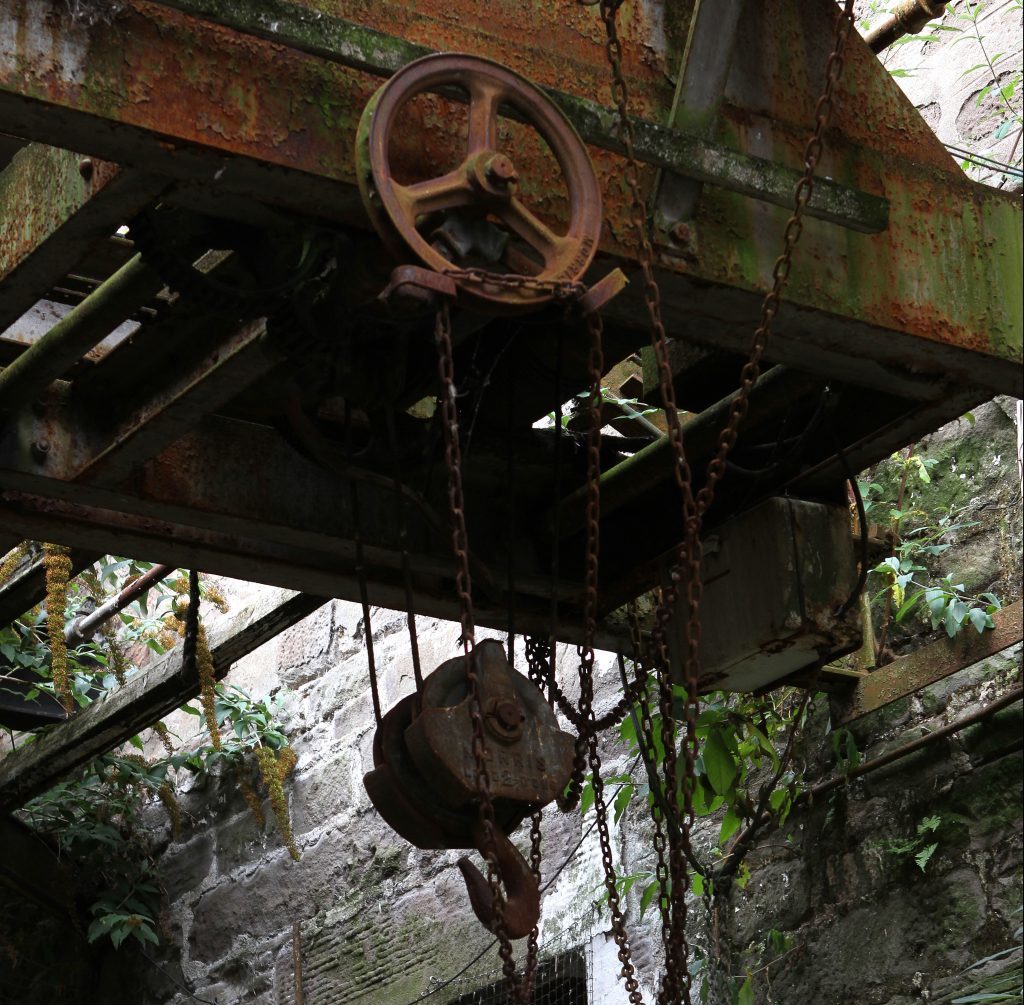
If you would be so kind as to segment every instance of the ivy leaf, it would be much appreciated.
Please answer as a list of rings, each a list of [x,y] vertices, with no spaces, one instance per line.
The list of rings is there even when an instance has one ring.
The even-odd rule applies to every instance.
[[[591,781],[585,782],[581,792],[580,811],[581,815],[585,815],[590,808],[594,805],[595,799],[595,793]]]
[[[719,844],[722,845],[732,836],[738,831],[742,823],[742,819],[733,807],[729,807],[724,815],[719,837]]]
[[[971,622],[979,634],[983,634],[986,629],[995,625],[990,615],[980,608],[972,608],[968,615]]]
[[[614,803],[614,823],[618,824],[619,821],[629,804],[633,796],[636,787],[631,783],[627,783],[622,785],[615,798]]]
[[[727,745],[721,730],[715,729],[709,733],[703,752],[706,773],[712,787],[716,793],[723,795],[729,791],[737,775],[737,768],[735,760]]]
[[[655,897],[659,892],[659,881],[656,879],[648,883],[649,884],[643,890],[640,901],[640,914],[641,920]]]
[[[752,976],[748,975],[739,990],[737,1001],[737,1005],[754,1005],[754,990]]]

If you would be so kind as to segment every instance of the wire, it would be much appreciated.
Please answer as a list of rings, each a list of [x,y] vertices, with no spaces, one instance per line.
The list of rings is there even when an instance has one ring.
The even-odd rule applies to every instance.
[[[1013,165],[984,156],[950,144],[945,144],[947,151],[954,155],[971,161],[975,166],[997,170],[1015,177],[1024,178],[1024,167],[1017,165]]]
[[[143,958],[159,971],[170,981],[182,991],[195,1001],[203,1003],[203,1005],[219,1005],[218,1001],[204,998],[198,996],[184,983],[176,978],[157,961],[146,953],[140,943],[136,947]],[[242,999],[235,1000],[240,1003]]]

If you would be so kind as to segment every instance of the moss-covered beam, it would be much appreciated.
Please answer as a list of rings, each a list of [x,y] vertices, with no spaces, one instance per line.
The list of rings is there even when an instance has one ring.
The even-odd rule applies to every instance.
[[[197,695],[200,685],[193,666],[185,665],[180,645],[100,702],[96,702],[79,712],[76,716],[39,737],[36,742],[13,751],[0,761],[0,813],[9,812],[41,793],[87,761],[113,749]],[[259,596],[213,633],[210,646],[216,677],[223,677],[234,663],[312,613],[326,602],[326,598],[273,590]]]
[[[7,328],[71,270],[94,242],[111,234],[161,191],[167,181],[119,167],[115,164],[49,146],[31,144],[16,153],[10,164],[0,174],[0,332]]]
[[[299,51],[385,78],[433,50],[346,20],[282,0],[266,0],[257,7],[243,0],[158,0],[163,4],[189,15],[295,48]],[[680,132],[645,119],[632,118],[636,154],[641,161],[683,176],[778,205],[791,206],[794,187],[801,174],[790,168]],[[888,212],[886,200],[821,178],[808,206],[808,214],[869,234],[886,228]],[[604,149],[624,154],[616,111],[590,100],[547,86],[546,93],[560,107],[586,142]]]
[[[943,637],[923,648],[897,659],[862,678],[846,695],[833,695],[833,721],[837,724],[844,724],[875,711],[1019,643],[1024,637],[1023,603],[1019,599],[994,615],[995,628],[979,634],[967,623],[955,639]]]

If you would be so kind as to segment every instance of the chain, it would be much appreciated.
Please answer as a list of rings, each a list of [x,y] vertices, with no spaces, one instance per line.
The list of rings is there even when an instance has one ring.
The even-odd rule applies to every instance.
[[[522,994],[522,985],[517,977],[512,945],[505,923],[503,898],[500,885],[496,848],[496,824],[490,784],[478,675],[473,654],[474,628],[468,546],[461,472],[461,457],[449,309],[446,301],[442,300],[438,307],[435,320],[435,339],[438,350],[438,370],[441,386],[441,408],[449,491],[449,505],[452,524],[452,542],[456,568],[456,589],[459,600],[461,630],[470,700],[469,709],[472,722],[472,750],[483,840],[481,850],[487,863],[487,878],[491,893],[494,919],[493,929],[498,939],[503,973],[519,999]]]
[[[568,281],[544,280],[526,275],[510,273],[497,273],[479,268],[445,269],[444,274],[457,282],[462,282],[480,286],[489,285],[512,291],[527,291],[549,295],[558,300],[569,302],[578,300],[587,289],[582,283]]]
[[[642,1005],[643,999],[636,976],[621,906],[612,853],[612,848],[593,710],[595,652],[593,642],[597,626],[600,534],[600,462],[602,386],[604,367],[602,342],[603,328],[599,314],[593,313],[586,316],[589,339],[588,368],[590,379],[590,391],[587,401],[589,424],[587,443],[587,481],[585,581],[583,644],[578,647],[580,691],[579,713],[588,727],[581,735],[580,740],[585,739],[586,761],[589,765],[604,876],[614,939],[617,946],[620,971],[631,1005]],[[583,770],[582,757],[584,744],[578,741],[574,777]]]
[[[740,385],[700,492],[694,498],[691,472],[685,453],[667,347],[667,335],[661,316],[659,291],[653,269],[653,255],[628,110],[628,90],[622,68],[622,46],[617,31],[616,14],[622,0],[601,0],[600,11],[606,30],[606,52],[612,76],[612,96],[620,119],[620,135],[626,154],[626,173],[644,283],[644,299],[650,321],[663,405],[675,462],[674,475],[681,494],[684,535],[669,583],[657,608],[652,636],[652,652],[658,671],[666,793],[676,794],[674,701],[667,649],[668,630],[685,572],[689,616],[686,634],[686,741],[683,746],[685,776],[682,790],[686,825],[670,831],[671,903],[671,934],[666,941],[666,979],[659,1001],[691,1001],[685,937],[685,864],[682,850],[694,818],[692,799],[697,744],[696,725],[700,671],[699,653],[701,634],[700,603],[702,599],[700,521],[713,501],[716,486],[725,471],[726,460],[736,441],[738,428],[749,407],[749,395],[760,374],[760,366],[781,301],[781,295],[792,266],[792,254],[802,232],[804,211],[813,190],[814,177],[833,105],[834,88],[843,67],[842,53],[852,26],[852,0],[847,0],[836,25],[833,47],[827,63],[825,88],[815,107],[815,128],[805,150],[805,171],[794,192],[794,210],[784,230],[783,251],[774,265],[772,286],[764,301],[748,359],[741,371]]]
[[[536,924],[528,935],[527,950],[520,998],[524,1003],[530,1001],[539,955],[539,929]],[[541,851],[542,833],[542,810],[538,809],[532,813],[530,835],[531,843],[529,865],[539,890],[541,883],[541,871],[542,855]]]

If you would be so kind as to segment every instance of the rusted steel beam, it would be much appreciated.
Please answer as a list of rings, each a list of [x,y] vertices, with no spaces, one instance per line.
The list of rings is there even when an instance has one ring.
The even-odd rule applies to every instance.
[[[1021,641],[1024,636],[1021,599],[994,614],[995,628],[979,634],[968,625],[953,639],[944,638],[875,670],[862,678],[848,694],[834,694],[832,700],[834,715],[838,713],[837,723],[844,724],[861,717],[924,688],[990,656],[994,655]]]
[[[200,685],[193,668],[184,664],[180,645],[127,683],[30,744],[17,749],[0,760],[0,812],[9,812],[42,792],[93,757],[112,750],[198,694]],[[216,677],[223,678],[232,664],[315,611],[326,602],[326,598],[271,590],[232,616],[229,622],[211,632],[210,646]]]
[[[161,192],[167,181],[55,147],[32,144],[19,151],[0,175],[0,333],[13,323],[74,266],[94,242],[109,235]]]
[[[267,340],[265,319],[261,318],[244,324],[197,359],[166,375],[162,383],[149,387],[146,402],[115,419],[109,415],[101,431],[93,421],[93,436],[89,437],[87,450],[75,460],[76,470],[57,477],[111,486],[128,476],[133,469],[188,432],[201,418],[218,410],[258,379],[273,370],[284,358]],[[93,410],[88,406],[79,412],[79,418],[69,415],[64,424],[67,431],[77,428],[79,439]],[[187,339],[192,333],[186,325],[179,335]]]
[[[390,76],[407,63],[436,51],[367,27],[283,0],[269,0],[257,9],[242,0],[156,0],[183,13],[209,21],[377,76]],[[633,119],[636,155],[642,162],[778,205],[789,206],[800,172],[717,145],[698,134],[682,132],[645,119]],[[888,220],[885,200],[824,180],[806,208],[809,215],[869,233],[884,229]],[[547,86],[546,93],[564,111],[585,141],[606,150],[623,153],[615,111],[595,102]]]
[[[122,514],[125,539],[142,534],[174,536],[214,550],[237,550],[271,562],[287,558],[290,551],[315,558],[314,565],[342,570],[352,568],[354,529],[346,473],[332,473],[301,457],[271,428],[217,417],[205,419],[149,460],[140,463],[128,483],[107,485],[91,479],[71,481],[91,455],[81,444],[89,442],[89,431],[81,428],[78,415],[40,417],[33,413],[20,416],[20,424],[0,441],[0,497],[13,498],[2,490],[7,488],[52,500],[52,507],[28,506],[37,515],[25,537],[45,541],[45,524],[58,524],[63,515],[72,522],[80,506],[82,523],[103,526],[106,513],[116,528],[115,514]],[[360,484],[361,529],[369,565],[396,570],[401,565],[401,496],[385,484]],[[408,539],[416,573],[447,576],[451,566],[440,523],[425,504],[413,505]],[[108,536],[97,537],[97,550],[148,557],[148,551],[134,551]],[[31,450],[38,429],[45,430],[52,448],[42,458]],[[21,522],[12,511],[2,524],[18,534]],[[72,542],[88,538],[76,533]]]
[[[209,195],[240,195],[339,220],[365,224],[365,214],[352,187],[355,122],[376,84],[362,72],[218,26],[139,0],[126,0],[114,22],[90,30],[36,0],[16,0],[0,12],[12,37],[29,40],[0,53],[0,114],[15,132],[72,145],[201,185]],[[996,392],[1021,392],[1021,206],[1011,196],[969,184],[868,50],[853,39],[820,177],[889,201],[889,227],[877,235],[858,235],[812,220],[805,230],[787,292],[793,312],[769,351],[793,357],[816,351],[834,374],[868,372],[934,381],[945,376]],[[785,180],[798,165],[820,83],[807,66],[824,66],[834,6],[786,0],[767,12],[755,5],[741,27],[741,46],[757,40],[756,57],[734,61],[718,134],[728,138],[730,153],[716,141],[697,157],[690,144],[674,168],[705,177],[692,167],[694,156],[712,175],[731,172],[719,162],[734,155],[745,161],[752,185],[766,185],[748,158],[759,157]],[[659,250],[671,334],[717,343],[720,337],[745,347],[759,294],[769,282],[786,216],[783,208],[709,186],[702,199],[692,248]],[[564,17],[548,5],[528,8],[530,31],[492,12],[467,11],[457,20],[382,3],[359,13],[377,29],[388,25],[419,45],[426,39],[504,60],[543,85],[571,78],[583,98],[565,98],[583,131],[613,135],[615,117],[586,103],[607,84],[600,40],[580,31],[586,8]],[[627,42],[627,66],[636,101],[649,119],[666,117],[670,100],[655,30],[640,17]],[[629,258],[637,254],[617,155],[595,149],[594,158],[605,196],[604,251]],[[445,148],[449,119],[439,105],[410,136],[402,155],[412,170]],[[53,51],[72,54],[66,61],[39,55]],[[798,63],[784,62],[793,50],[803,53]],[[527,158],[520,167],[543,169]]]
[[[707,139],[713,136],[729,75],[729,70],[736,43],[738,25],[745,0],[695,0],[688,36],[669,120],[672,129]],[[660,227],[669,231],[679,222],[693,218],[702,187],[699,182],[669,175],[660,179],[654,203],[655,222]]]

